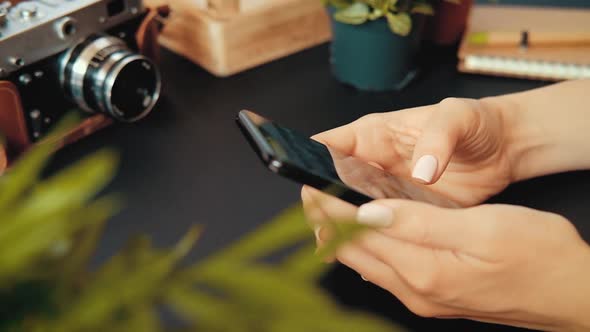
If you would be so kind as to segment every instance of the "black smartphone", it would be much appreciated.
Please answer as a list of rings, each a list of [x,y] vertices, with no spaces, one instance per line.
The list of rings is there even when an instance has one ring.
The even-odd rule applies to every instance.
[[[265,165],[273,172],[300,183],[310,186],[358,206],[375,199],[388,198],[400,198],[424,201],[445,207],[459,207],[456,203],[449,199],[428,189],[425,185],[421,185],[409,180],[394,176],[365,162],[337,151],[289,128],[277,124],[251,111],[244,110],[239,112],[237,122],[242,132]]]

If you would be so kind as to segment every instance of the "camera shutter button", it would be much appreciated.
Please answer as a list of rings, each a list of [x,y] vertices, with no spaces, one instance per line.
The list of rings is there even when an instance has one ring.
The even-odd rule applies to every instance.
[[[24,19],[30,19],[36,17],[38,14],[38,10],[37,6],[33,3],[29,2],[24,2],[18,5],[18,12],[21,18]]]

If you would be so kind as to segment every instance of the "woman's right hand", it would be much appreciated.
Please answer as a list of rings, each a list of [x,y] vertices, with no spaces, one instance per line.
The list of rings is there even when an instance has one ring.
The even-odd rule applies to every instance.
[[[464,206],[471,206],[482,202],[505,188],[514,178],[512,171],[513,150],[511,149],[513,124],[507,122],[500,110],[484,100],[448,98],[438,104],[393,112],[368,115],[350,124],[314,136],[315,139],[345,154],[351,155],[383,169],[396,176],[411,178],[422,184],[430,185],[432,190],[441,194]]]

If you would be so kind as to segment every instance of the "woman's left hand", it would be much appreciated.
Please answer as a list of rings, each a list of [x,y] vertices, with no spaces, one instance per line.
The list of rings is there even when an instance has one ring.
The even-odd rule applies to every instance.
[[[425,317],[462,318],[546,330],[573,331],[590,330],[590,248],[570,222],[559,215],[511,205],[484,205],[462,209],[446,209],[424,203],[402,200],[378,200],[357,208],[307,187],[302,191],[306,213],[313,223],[325,225],[316,233],[320,246],[329,236],[329,225],[326,220],[354,218],[361,223],[373,226],[336,252],[336,259],[355,270],[367,280],[389,291],[403,302],[414,313]]]

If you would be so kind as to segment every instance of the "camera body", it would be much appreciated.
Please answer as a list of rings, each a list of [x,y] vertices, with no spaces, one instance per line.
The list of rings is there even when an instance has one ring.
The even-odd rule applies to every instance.
[[[34,0],[0,4],[0,130],[7,139],[8,146],[18,153],[31,144],[41,141],[55,122],[70,110],[79,109],[88,115],[75,135],[79,137],[87,135],[112,121],[132,122],[141,119],[153,109],[160,95],[161,83],[159,71],[153,59],[157,35],[161,27],[157,12],[145,8],[141,0]]]

